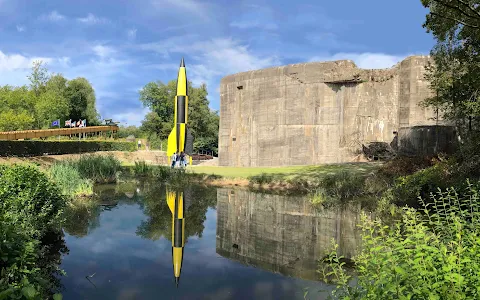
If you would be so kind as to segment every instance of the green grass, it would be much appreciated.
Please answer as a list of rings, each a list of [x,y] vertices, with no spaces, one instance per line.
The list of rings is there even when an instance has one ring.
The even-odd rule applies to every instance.
[[[81,196],[87,196],[93,194],[93,182],[89,179],[82,177],[77,168],[76,168],[70,164],[60,163],[55,163],[49,168],[47,173],[52,180],[54,181],[61,190],[63,195],[70,197]]]
[[[335,174],[342,171],[346,171],[353,172],[360,175],[366,174],[378,168],[379,164],[375,163],[347,163],[343,164],[329,164],[313,166],[298,166],[276,167],[229,167],[207,166],[193,166],[187,167],[187,172],[210,174],[221,175],[219,176],[230,178],[244,178],[246,179],[251,176],[257,176],[263,174],[273,174],[278,179],[288,180],[286,179],[308,180],[314,178],[322,177],[329,174]]]

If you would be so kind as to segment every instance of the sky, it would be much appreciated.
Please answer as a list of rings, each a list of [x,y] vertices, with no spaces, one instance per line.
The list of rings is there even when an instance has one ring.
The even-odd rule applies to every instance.
[[[361,68],[389,68],[409,55],[428,55],[434,44],[434,38],[422,27],[427,11],[419,0],[399,1],[371,0],[367,1],[349,0],[340,1],[232,0],[86,0],[66,1],[0,0],[0,85],[19,85],[28,84],[27,76],[34,60],[43,59],[50,72],[60,73],[69,79],[84,77],[90,81],[96,92],[97,106],[102,118],[112,118],[124,125],[139,125],[148,111],[140,102],[138,91],[150,81],[166,82],[176,78],[180,61],[184,56],[188,77],[196,86],[206,82],[211,109],[218,110],[220,106],[219,85],[221,77],[240,72],[295,63],[351,59]]]

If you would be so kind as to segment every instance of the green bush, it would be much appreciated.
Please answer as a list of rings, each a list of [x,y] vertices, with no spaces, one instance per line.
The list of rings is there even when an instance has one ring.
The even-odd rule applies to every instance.
[[[385,195],[392,203],[400,206],[405,205],[416,207],[418,206],[418,198],[421,197],[425,199],[429,197],[430,193],[435,193],[438,188],[444,189],[448,186],[449,182],[446,165],[441,163],[419,171],[413,174],[397,178],[393,187],[386,192]]]
[[[59,236],[63,219],[61,215],[66,204],[57,186],[49,181],[48,177],[34,166],[21,165],[5,166],[1,164],[0,169],[0,289],[0,298],[4,299],[8,297],[12,299],[47,299],[50,295],[50,291],[56,287],[51,273],[58,268],[49,253],[53,247],[46,242],[53,236]]]
[[[404,210],[402,221],[388,227],[379,219],[373,220],[363,215],[362,220],[362,245],[360,253],[354,258],[356,266],[355,285],[352,284],[353,277],[347,273],[334,248],[326,263],[321,263],[320,270],[323,280],[334,282],[338,286],[332,295],[339,298],[350,299],[480,299],[480,293],[480,213],[480,195],[478,191],[480,184],[471,185],[467,182],[467,191],[460,197],[454,188],[439,192],[431,196],[430,205],[422,201],[422,212],[409,208]]]
[[[129,142],[105,141],[45,141],[29,140],[27,141],[0,141],[0,156],[6,156],[4,157],[15,156],[19,157],[40,156],[47,154],[53,155],[66,154],[71,154],[104,151],[135,151],[136,147],[135,143]]]

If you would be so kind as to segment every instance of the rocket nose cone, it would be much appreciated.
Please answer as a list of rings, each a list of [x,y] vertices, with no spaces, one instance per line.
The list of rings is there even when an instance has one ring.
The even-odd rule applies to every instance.
[[[179,277],[175,277],[176,288],[177,287],[178,289],[179,281]]]
[[[180,64],[180,67],[185,67],[184,59],[183,56]]]

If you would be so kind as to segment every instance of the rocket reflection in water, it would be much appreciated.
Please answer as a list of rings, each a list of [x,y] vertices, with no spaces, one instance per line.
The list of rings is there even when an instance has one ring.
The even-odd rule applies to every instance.
[[[172,214],[172,258],[173,268],[176,285],[178,287],[182,265],[184,248],[185,240],[184,234],[185,230],[184,209],[184,201],[183,192],[176,191],[172,191],[167,188],[167,203],[170,210]]]

